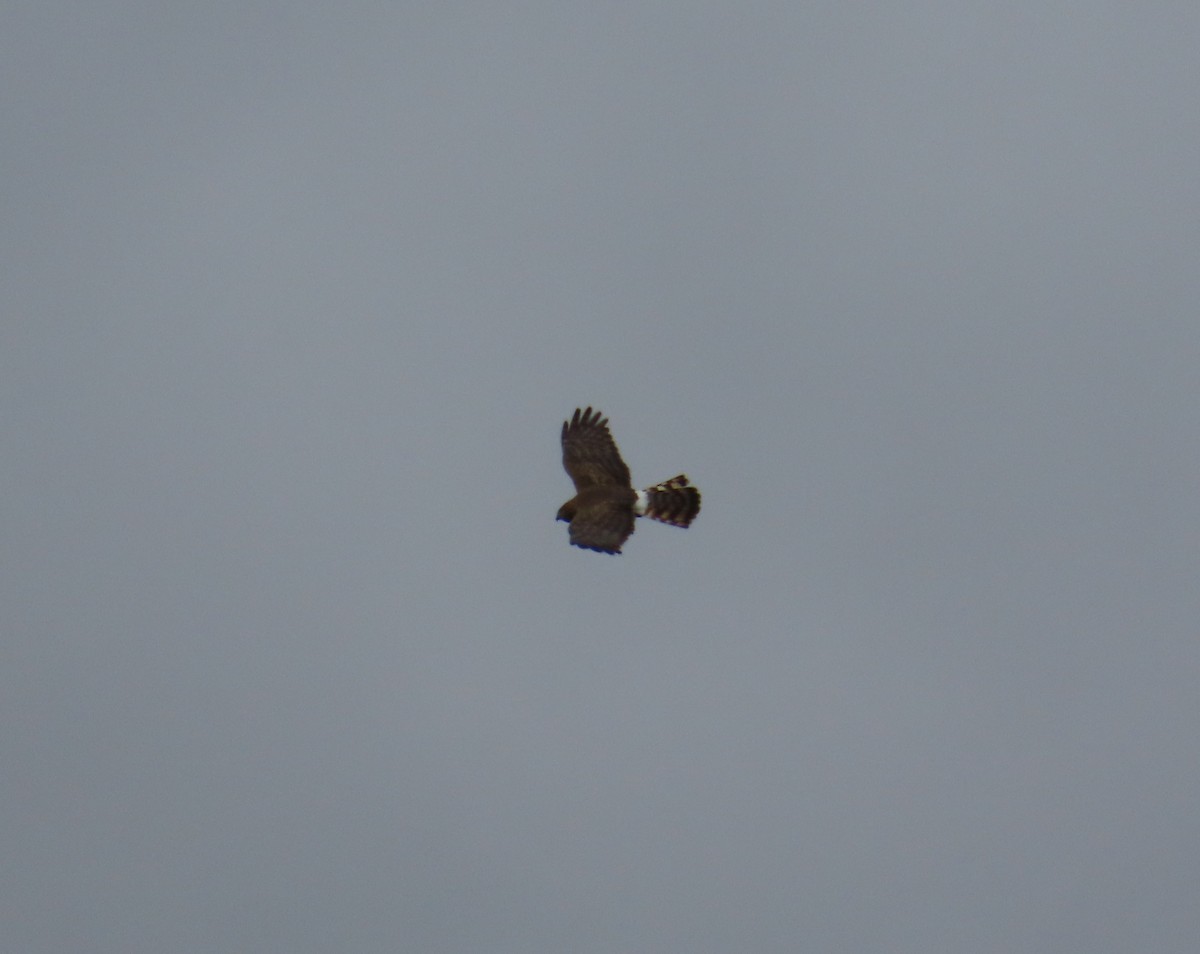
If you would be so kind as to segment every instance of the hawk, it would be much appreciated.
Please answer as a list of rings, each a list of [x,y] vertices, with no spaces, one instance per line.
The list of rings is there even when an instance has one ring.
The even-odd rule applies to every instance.
[[[583,411],[577,408],[570,421],[563,423],[561,438],[564,468],[575,484],[576,495],[560,507],[556,519],[569,522],[569,543],[582,548],[612,554],[619,554],[623,543],[633,533],[636,516],[645,516],[677,527],[688,527],[700,510],[700,493],[683,474],[641,491],[634,491],[629,471],[608,429],[608,421],[589,407]]]

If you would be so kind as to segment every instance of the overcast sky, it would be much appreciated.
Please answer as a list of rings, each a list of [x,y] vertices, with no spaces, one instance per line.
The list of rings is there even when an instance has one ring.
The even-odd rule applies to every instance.
[[[1194,953],[1200,940],[1200,6],[1188,2],[608,3],[37,2],[7,2],[0,17],[3,196],[0,297],[0,628],[0,947],[22,953],[583,952]],[[571,549],[555,510],[572,492],[557,446],[562,419],[588,403],[604,411],[639,486],[685,471],[703,491],[703,512],[688,531],[643,522],[617,557]]]

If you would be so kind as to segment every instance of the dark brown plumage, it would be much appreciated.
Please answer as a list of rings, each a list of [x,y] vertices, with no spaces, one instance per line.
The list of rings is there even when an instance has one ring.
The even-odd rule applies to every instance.
[[[643,515],[674,526],[687,527],[700,511],[700,493],[681,475],[637,493],[633,488],[628,467],[622,459],[608,428],[608,421],[590,407],[585,410],[576,409],[570,421],[564,421],[561,437],[564,467],[574,483],[577,493],[558,510],[557,519],[568,521],[570,543],[579,547],[612,554],[620,553],[622,544],[632,534],[636,516]]]

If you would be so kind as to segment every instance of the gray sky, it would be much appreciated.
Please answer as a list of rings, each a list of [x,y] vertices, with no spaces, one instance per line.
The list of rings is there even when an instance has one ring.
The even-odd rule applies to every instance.
[[[1195,3],[533,3],[13,3],[0,16],[3,129],[0,623],[1,915],[6,951],[39,952],[897,952],[1189,952],[1200,938],[1200,499],[1200,315],[1200,10]],[[619,558],[572,549],[553,513],[572,490],[558,458],[560,421],[586,403],[604,410],[639,485],[686,471],[704,492],[704,510],[690,531],[642,524]]]

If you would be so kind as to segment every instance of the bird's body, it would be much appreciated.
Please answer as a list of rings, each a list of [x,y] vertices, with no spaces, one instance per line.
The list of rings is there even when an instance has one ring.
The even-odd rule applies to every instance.
[[[700,510],[700,494],[683,474],[639,492],[633,489],[629,471],[608,429],[608,421],[589,407],[583,411],[576,409],[571,420],[564,422],[562,430],[563,463],[576,488],[576,495],[560,507],[556,519],[568,521],[570,542],[578,547],[618,555],[624,542],[633,531],[636,516],[643,516],[676,526],[688,527]]]

